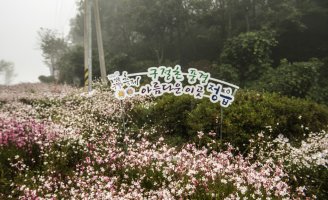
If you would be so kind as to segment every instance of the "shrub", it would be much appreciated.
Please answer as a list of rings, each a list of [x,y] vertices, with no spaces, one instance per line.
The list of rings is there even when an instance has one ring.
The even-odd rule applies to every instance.
[[[318,131],[327,128],[328,120],[328,110],[326,106],[317,104],[313,102],[306,100],[285,97],[278,94],[265,93],[261,93],[253,91],[238,91],[234,103],[229,107],[223,110],[223,139],[236,145],[242,147],[251,138],[252,134],[256,134],[262,130],[268,130],[268,134],[275,136],[282,133],[287,137],[293,140],[298,138],[302,138],[311,131]],[[158,99],[148,107],[139,106],[135,108],[129,113],[137,122],[136,124],[140,126],[146,123],[156,127],[160,133],[181,136],[196,136],[197,131],[202,131],[207,132],[212,131],[218,131],[221,119],[220,113],[221,105],[211,103],[208,99],[196,100],[189,95],[178,97],[167,95]]]
[[[260,78],[260,80],[251,84],[251,87],[258,90],[265,90],[271,92],[278,92],[284,95],[289,96],[304,98],[308,98],[320,103],[328,104],[327,70],[327,64],[317,59],[312,59],[306,62],[299,62],[289,63],[285,58],[281,63],[276,69],[268,68],[267,72]]]
[[[54,83],[55,81],[55,80],[54,76],[46,76],[42,75],[38,77],[40,81],[40,82],[45,83]]]
[[[13,168],[12,169],[11,162],[14,160],[20,158],[29,158],[29,161],[38,157],[38,155],[34,155],[23,149],[16,147],[18,146],[12,145],[8,145],[4,148],[0,146],[0,194],[4,194],[8,195],[10,191],[10,190],[14,189],[9,185],[11,184],[11,180],[14,180],[18,182],[17,178],[18,176],[18,170]]]
[[[136,122],[136,125],[140,127],[146,125],[156,126],[160,133],[171,134],[176,134],[181,136],[186,137],[188,132],[187,121],[188,115],[195,106],[197,102],[188,96],[190,95],[183,95],[178,98],[173,95],[168,95],[162,97],[153,104],[149,104],[148,106],[140,105],[132,109],[129,113],[130,117]]]
[[[263,93],[258,93],[254,91],[240,91],[237,95],[233,104],[228,108],[223,110],[223,137],[230,142],[234,143],[239,146],[241,146],[249,140],[251,135],[259,132],[262,130],[268,129],[270,134],[276,136],[281,133],[286,135],[290,139],[302,138],[303,134],[307,134],[311,131],[319,131],[327,127],[328,121],[328,111],[326,106],[316,104],[310,101],[285,97],[277,94]],[[216,122],[216,118],[220,118],[220,108],[218,104],[213,104],[206,100],[202,100],[197,106],[189,115],[188,120],[188,126],[193,134],[198,130],[209,131],[215,128]]]
[[[0,100],[0,108],[2,108],[5,103],[6,105],[6,101]]]

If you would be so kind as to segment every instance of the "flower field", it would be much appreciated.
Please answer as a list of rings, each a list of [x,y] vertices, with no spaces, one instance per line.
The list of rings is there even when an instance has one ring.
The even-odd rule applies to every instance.
[[[289,141],[283,134],[276,137],[267,136],[265,132],[260,132],[250,142],[246,152],[242,152],[228,143],[222,144],[217,138],[215,132],[204,132],[200,129],[195,140],[177,146],[166,144],[165,135],[158,135],[156,127],[133,129],[127,126],[123,128],[122,116],[136,105],[148,104],[153,100],[137,97],[121,102],[115,99],[112,93],[106,87],[96,86],[92,93],[88,94],[79,89],[63,86],[36,84],[22,84],[9,87],[0,86],[0,199],[323,199],[327,198],[328,158],[328,134],[324,131],[311,133],[303,140],[296,143]],[[125,120],[134,121],[126,115]]]

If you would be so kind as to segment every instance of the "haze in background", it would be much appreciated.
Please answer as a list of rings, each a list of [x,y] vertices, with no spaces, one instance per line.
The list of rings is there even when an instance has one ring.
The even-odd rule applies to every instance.
[[[43,62],[42,53],[39,47],[38,36],[37,31],[42,27],[56,30],[64,36],[68,35],[69,29],[70,19],[74,17],[76,13],[76,0],[0,0],[0,58],[1,59],[15,63],[15,72],[16,76],[13,79],[12,84],[24,82],[39,82],[38,77],[41,75],[49,75],[50,73],[48,67]],[[0,84],[4,84],[4,76],[0,74]]]

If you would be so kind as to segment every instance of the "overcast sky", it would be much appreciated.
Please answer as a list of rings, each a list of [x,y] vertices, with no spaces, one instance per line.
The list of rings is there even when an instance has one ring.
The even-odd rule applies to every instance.
[[[41,75],[50,75],[49,69],[43,62],[42,53],[38,46],[38,31],[41,27],[53,29],[64,35],[68,35],[70,19],[74,17],[76,13],[76,0],[0,0],[0,58],[1,59],[15,63],[15,73],[18,75],[14,78],[13,83],[30,82],[38,82],[38,77]],[[0,75],[0,84],[4,84],[4,77]]]

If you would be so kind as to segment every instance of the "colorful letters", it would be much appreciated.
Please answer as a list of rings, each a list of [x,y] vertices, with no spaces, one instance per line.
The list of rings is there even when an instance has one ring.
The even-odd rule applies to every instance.
[[[174,68],[162,66],[158,67],[152,67],[148,68],[147,72],[143,72],[134,74],[129,74],[125,71],[121,74],[117,71],[112,74],[108,75],[108,78],[111,83],[111,89],[114,90],[114,94],[116,98],[122,100],[128,97],[134,96],[138,94],[143,96],[148,95],[152,95],[156,97],[160,96],[166,93],[171,93],[177,96],[184,94],[192,95],[197,99],[201,99],[205,97],[209,98],[212,103],[216,103],[220,102],[221,107],[228,107],[234,100],[234,94],[240,88],[234,85],[217,79],[211,78],[210,74],[194,68],[189,68],[187,73],[182,73],[180,65],[176,65]],[[140,86],[141,75],[145,75],[151,79],[150,83]]]

